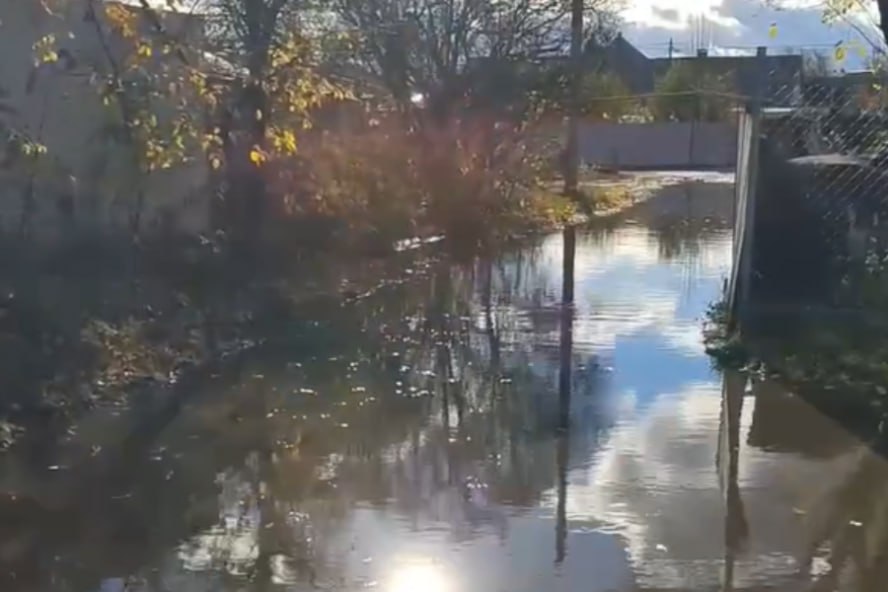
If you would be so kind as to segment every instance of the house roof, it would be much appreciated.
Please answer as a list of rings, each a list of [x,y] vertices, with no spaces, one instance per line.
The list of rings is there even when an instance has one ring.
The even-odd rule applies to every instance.
[[[634,94],[654,93],[657,79],[665,75],[673,65],[681,63],[693,63],[713,74],[721,76],[731,75],[738,94],[753,95],[758,85],[760,60],[764,59],[764,67],[767,73],[765,96],[777,99],[788,97],[791,90],[797,87],[801,79],[803,60],[802,55],[756,56],[714,56],[663,58],[649,58],[620,34],[607,46],[587,45],[586,54],[593,64],[597,58],[605,69],[618,75]]]
[[[614,40],[606,46],[587,45],[585,51],[587,56],[593,60],[600,58],[604,68],[617,74],[631,91],[635,93],[645,93],[653,91],[654,81],[654,75],[651,65],[651,60],[619,33]]]

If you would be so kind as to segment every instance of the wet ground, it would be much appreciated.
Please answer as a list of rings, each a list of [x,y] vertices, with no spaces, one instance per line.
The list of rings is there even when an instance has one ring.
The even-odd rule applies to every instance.
[[[77,425],[57,450],[0,457],[0,565],[3,591],[162,592],[269,590],[378,590],[384,592],[492,592],[682,590],[884,591],[882,560],[888,545],[888,464],[837,424],[775,383],[715,371],[704,351],[700,329],[708,306],[719,298],[731,264],[731,180],[722,176],[670,178],[650,199],[578,233],[572,339],[564,339],[561,309],[562,236],[558,234],[496,258],[461,264],[442,262],[417,265],[405,279],[329,312],[301,345],[238,360],[192,390],[185,404],[150,421],[138,406],[97,410]],[[559,385],[559,372],[570,360],[570,380]]]

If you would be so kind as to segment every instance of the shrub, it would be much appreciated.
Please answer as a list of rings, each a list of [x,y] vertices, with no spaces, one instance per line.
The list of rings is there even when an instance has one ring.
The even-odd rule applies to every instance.
[[[485,118],[477,117],[411,130],[393,118],[360,131],[321,135],[304,145],[299,157],[277,162],[272,191],[281,196],[283,218],[290,220],[291,228],[304,227],[309,219],[313,228],[327,227],[328,239],[364,247],[372,245],[386,248],[400,238],[444,234],[455,241],[475,243],[535,227],[549,220],[541,219],[543,193],[536,190],[541,178],[544,159],[531,153],[522,128]]]

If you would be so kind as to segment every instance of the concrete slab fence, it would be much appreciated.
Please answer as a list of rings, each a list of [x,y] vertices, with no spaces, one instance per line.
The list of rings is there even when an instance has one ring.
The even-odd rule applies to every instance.
[[[734,123],[722,122],[694,122],[628,123],[586,122],[580,126],[580,149],[581,163],[623,169],[653,170],[660,169],[686,170],[707,169],[733,169],[737,162],[737,127]]]

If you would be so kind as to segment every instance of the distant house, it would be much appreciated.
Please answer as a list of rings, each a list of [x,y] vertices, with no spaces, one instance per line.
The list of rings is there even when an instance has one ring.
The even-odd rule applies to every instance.
[[[742,96],[754,97],[761,83],[762,89],[762,97],[766,104],[775,105],[787,105],[796,103],[799,99],[802,81],[803,59],[801,55],[710,56],[706,51],[701,51],[696,57],[656,58],[651,60],[655,78],[663,77],[675,64],[690,63],[708,73],[725,77],[731,81],[736,93]],[[763,52],[764,47],[758,51]]]
[[[764,88],[763,99],[773,105],[791,104],[799,100],[802,82],[803,59],[801,55],[787,55],[713,56],[703,49],[696,56],[649,58],[619,34],[608,46],[587,46],[586,52],[589,68],[600,68],[619,77],[633,93],[644,94],[656,92],[657,82],[674,66],[680,64],[693,64],[704,72],[729,79],[738,95],[751,96],[755,95],[760,79]],[[764,48],[760,48],[759,53],[764,52]]]
[[[596,45],[591,43],[586,46],[585,51],[587,64],[590,69],[599,68],[603,71],[616,75],[633,94],[643,94],[652,92],[655,85],[655,72],[652,60],[646,56],[619,33],[612,42],[605,46]]]

